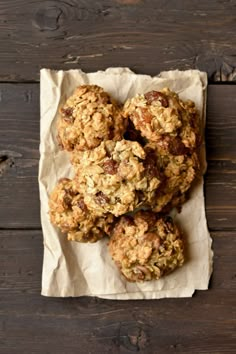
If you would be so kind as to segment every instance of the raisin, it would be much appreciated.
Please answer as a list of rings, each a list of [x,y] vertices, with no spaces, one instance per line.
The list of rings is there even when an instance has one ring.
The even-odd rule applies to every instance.
[[[111,140],[112,140],[115,134],[114,131],[114,127],[110,127],[109,130],[108,135],[108,139]]]
[[[147,103],[150,104],[154,101],[159,101],[164,108],[165,106],[165,108],[169,106],[168,100],[165,94],[162,93],[158,91],[150,91],[144,95],[146,100],[147,100]]]
[[[72,114],[73,114],[73,108],[69,107],[67,108],[61,108],[61,112],[64,120],[71,123],[72,122],[74,121],[74,118]]]
[[[175,137],[171,138],[169,136],[165,136],[157,142],[157,145],[164,149],[169,151],[169,153],[175,156],[182,155],[188,153],[188,149],[183,143],[179,137]]]
[[[70,187],[71,188],[65,188],[66,191],[71,198],[75,197],[78,193],[75,191]]]
[[[146,163],[145,170],[147,176],[151,178],[155,178],[154,177],[158,178],[160,175],[158,168],[152,163]]]
[[[197,113],[195,112],[191,113],[189,115],[189,121],[190,125],[192,128],[196,128],[196,127],[198,123],[197,119],[198,117],[197,118]]]
[[[88,210],[86,204],[85,204],[83,199],[80,199],[77,204],[82,211],[85,212]]]
[[[115,175],[117,172],[118,167],[118,163],[112,159],[108,159],[110,160],[105,161],[103,165],[103,170],[104,168],[105,173],[112,175]]]
[[[127,216],[123,216],[122,219],[125,223],[127,226],[133,226],[134,225],[134,221],[132,216],[126,215]]]
[[[69,209],[70,208],[71,208],[72,199],[70,195],[66,194],[63,198],[63,201],[65,205],[65,207]]]
[[[110,200],[109,197],[107,197],[104,193],[100,191],[100,193],[99,191],[96,195],[96,202],[101,205],[105,205],[105,204],[109,203]]]
[[[150,211],[147,211],[142,214],[141,215],[141,219],[145,221],[149,226],[150,231],[155,224],[156,220],[156,215],[155,213]]]
[[[160,178],[160,174],[159,170],[157,166],[157,158],[155,154],[155,151],[151,149],[147,149],[147,156],[144,162],[145,173],[149,178],[153,178],[155,177]]]
[[[188,151],[188,150],[183,143],[180,138],[176,137],[176,138],[171,139],[169,143],[169,152],[173,155],[177,156],[179,155],[183,155],[187,153]]]

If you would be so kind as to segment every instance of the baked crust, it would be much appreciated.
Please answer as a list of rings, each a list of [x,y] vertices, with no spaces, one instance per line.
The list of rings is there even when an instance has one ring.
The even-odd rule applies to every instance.
[[[68,240],[83,242],[95,242],[108,234],[115,217],[109,213],[99,217],[88,210],[83,197],[74,187],[73,181],[64,177],[58,182],[50,196],[49,203],[49,213],[51,222],[59,228],[64,233],[68,233]]]
[[[103,141],[111,139],[115,141],[122,139],[126,126],[126,121],[121,113],[121,108],[116,101],[111,98],[101,87],[94,85],[82,85],[77,88],[72,96],[68,98],[64,106],[60,110],[60,116],[58,122],[58,141],[60,146],[65,150],[72,151],[75,149],[82,150],[92,149],[96,147]]]
[[[193,152],[187,155],[173,155],[164,151],[155,144],[148,144],[143,148],[148,156],[152,156],[152,160],[159,170],[162,177],[162,183],[157,191],[150,204],[153,211],[157,212],[164,211],[163,209],[168,205],[168,209],[180,206],[185,200],[185,193],[188,191],[199,172],[200,168],[199,158],[197,153]]]
[[[155,213],[141,211],[133,216],[122,216],[116,224],[109,242],[109,250],[112,257],[118,267],[127,280],[133,282],[148,281],[154,279],[158,279],[171,272],[178,267],[182,266],[184,262],[184,244],[181,232],[170,217],[166,218],[159,218]]]
[[[176,93],[171,91],[167,87],[159,91],[152,91],[145,94],[140,94],[126,101],[123,110],[123,115],[132,121],[136,129],[141,132],[141,135],[149,141],[155,143],[165,151],[174,155],[182,155],[196,148],[199,144],[199,116],[194,103],[190,100],[183,102]]]
[[[119,216],[133,210],[141,204],[152,201],[156,190],[160,184],[161,180],[158,169],[150,165],[146,158],[146,153],[140,144],[137,142],[122,140],[117,142],[113,141],[106,141],[101,143],[99,147],[82,153],[77,152],[72,154],[72,162],[76,171],[74,182],[77,189],[84,194],[84,200],[89,209],[96,213],[102,214],[108,212],[113,214]]]

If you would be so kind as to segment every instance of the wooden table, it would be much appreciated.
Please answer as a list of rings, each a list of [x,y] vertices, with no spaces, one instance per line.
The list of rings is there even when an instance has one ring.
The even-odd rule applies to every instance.
[[[147,354],[184,353],[209,354],[236,353],[236,143],[236,9],[236,1],[204,1],[106,0],[102,1],[84,0],[46,1],[0,0],[0,238],[0,354],[27,353],[81,353],[129,353],[137,351]],[[127,66],[138,73],[157,74],[160,70],[198,68],[208,72],[209,80],[206,135],[207,145],[208,171],[205,180],[206,207],[208,223],[214,242],[214,271],[208,291],[198,291],[193,298],[150,301],[110,301],[93,298],[55,299],[40,297],[40,286],[43,251],[37,178],[39,154],[39,68],[46,67],[58,69],[81,68],[86,71],[104,69],[109,66]]]

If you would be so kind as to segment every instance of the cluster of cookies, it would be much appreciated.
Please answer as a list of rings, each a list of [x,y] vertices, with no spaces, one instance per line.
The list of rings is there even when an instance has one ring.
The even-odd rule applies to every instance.
[[[60,180],[50,195],[49,204],[50,219],[62,232],[67,234],[69,240],[84,242],[95,242],[106,236],[109,237],[109,252],[122,273],[130,281],[140,281],[157,279],[184,264],[184,246],[181,232],[170,217],[165,215],[174,207],[180,207],[186,199],[186,194],[199,170],[199,163],[197,151],[200,144],[199,115],[193,102],[189,101],[183,102],[177,94],[167,89],[141,94],[127,100],[122,107],[101,88],[95,85],[84,85],[77,88],[61,109],[58,124],[58,142],[61,148],[70,152],[74,173],[74,179],[64,178]]]

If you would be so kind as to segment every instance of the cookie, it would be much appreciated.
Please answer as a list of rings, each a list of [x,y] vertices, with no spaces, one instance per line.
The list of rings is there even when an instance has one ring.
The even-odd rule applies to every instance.
[[[182,266],[184,262],[184,244],[181,232],[170,217],[166,218],[158,218],[155,213],[141,211],[133,216],[122,216],[113,229],[112,235],[109,241],[109,251],[111,256],[122,273],[128,281],[135,282],[139,282],[148,281],[154,279],[158,279],[171,272],[178,267]]]
[[[57,127],[58,133],[58,141],[60,146],[65,150],[72,151],[75,149],[80,150],[92,149],[98,146],[103,141],[111,139],[115,141],[120,140],[122,137],[126,127],[126,119],[122,116],[120,107],[101,87],[94,85],[82,85],[76,89],[73,95],[69,97],[65,104],[61,109]]]
[[[80,192],[84,194],[84,200],[88,208],[95,213],[103,214],[109,212],[118,216],[133,210],[141,204],[152,201],[154,194],[160,183],[160,177],[158,169],[150,164],[146,159],[146,153],[140,144],[137,142],[122,140],[117,142],[113,141],[102,142],[99,147],[92,150],[72,154],[72,163],[76,171],[75,181],[76,187]]]
[[[198,155],[194,152],[188,155],[172,155],[172,154],[163,152],[162,148],[160,148],[155,144],[147,144],[144,148],[146,155],[150,157],[159,170],[162,177],[162,184],[156,192],[156,196],[150,204],[152,209],[157,212],[163,211],[163,210],[168,204],[169,210],[172,205],[172,207],[181,205],[185,199],[185,193],[188,191],[199,172],[200,167]]]
[[[196,148],[199,144],[199,116],[194,103],[189,100],[185,102],[180,99],[178,95],[167,88],[160,91],[151,91],[145,94],[141,94],[127,100],[123,109],[123,114],[126,118],[130,118],[137,130],[140,131],[142,136],[150,142],[153,142],[159,145],[165,151],[174,155],[182,155]]]
[[[51,222],[59,228],[64,233],[68,233],[68,240],[71,240],[81,242],[95,242],[105,236],[109,232],[114,219],[113,215],[107,214],[100,217],[96,216],[88,210],[83,197],[74,187],[73,181],[64,177],[57,184],[50,196],[49,203],[49,213]]]

